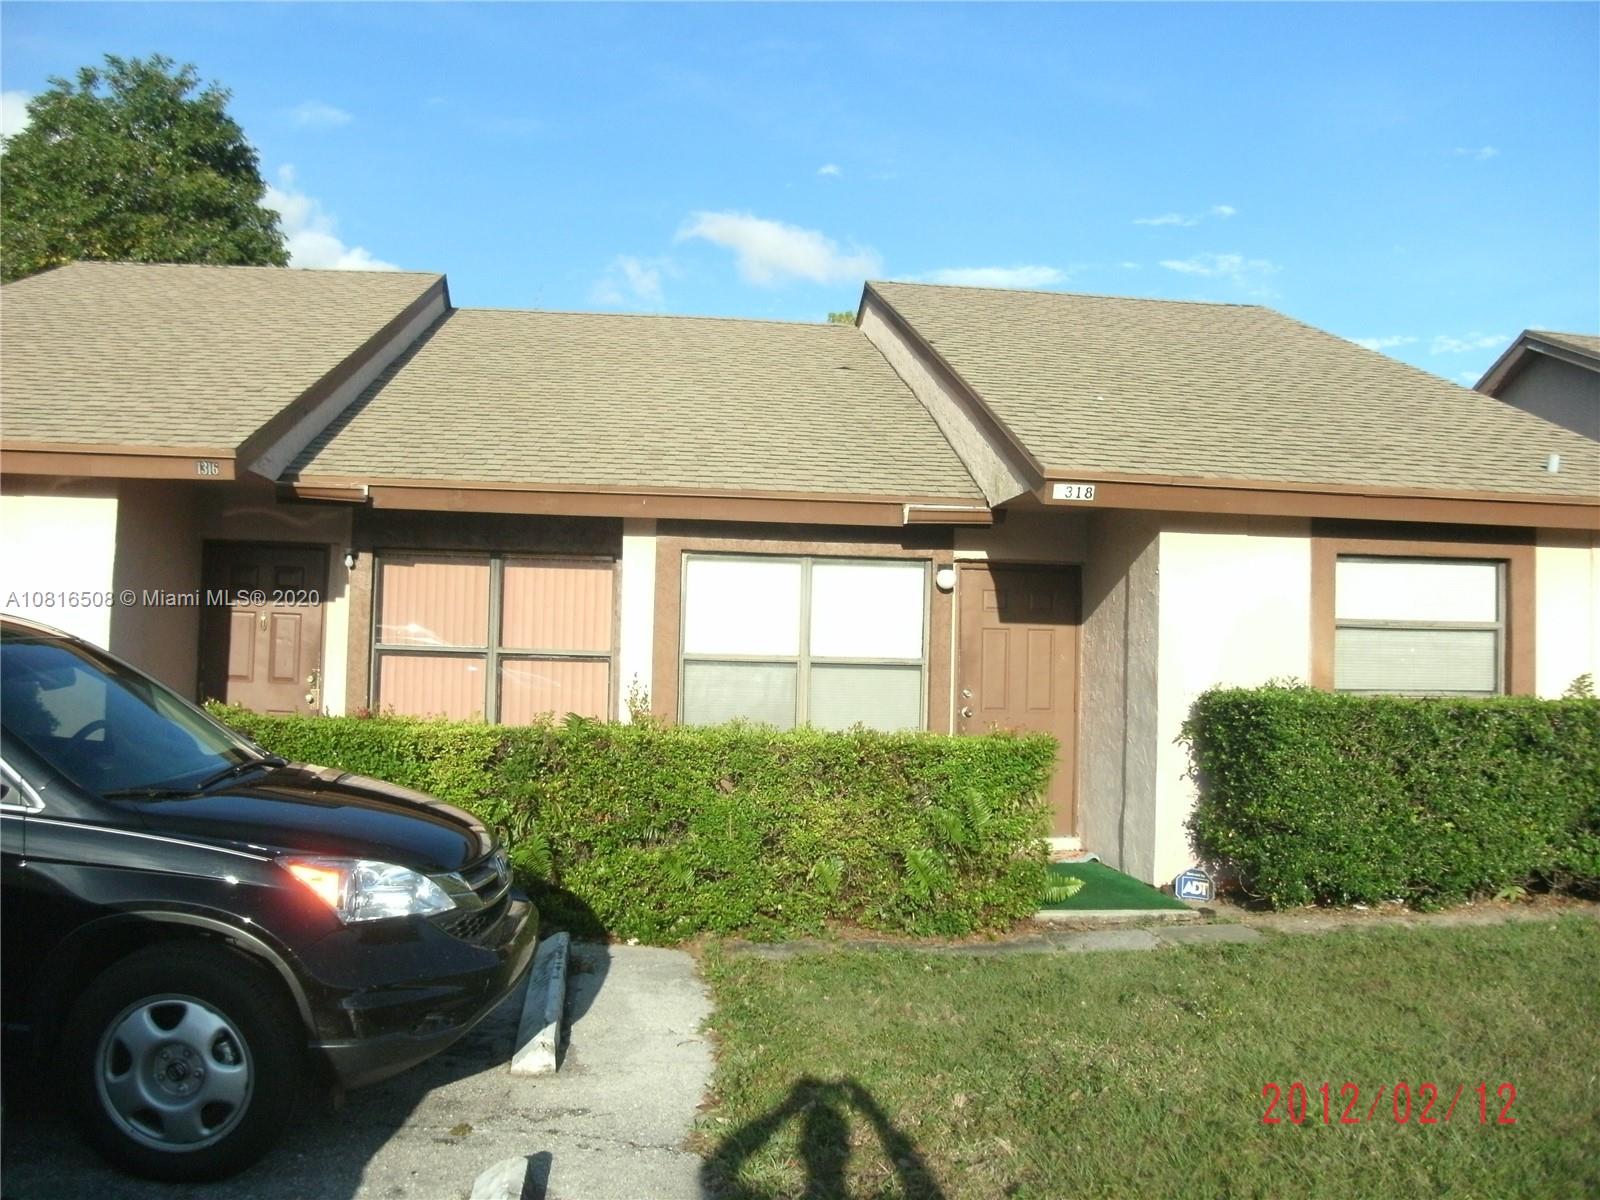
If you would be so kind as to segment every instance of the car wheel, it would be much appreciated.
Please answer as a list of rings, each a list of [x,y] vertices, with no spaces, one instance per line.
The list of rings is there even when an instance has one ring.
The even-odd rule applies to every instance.
[[[149,1178],[185,1181],[215,1179],[237,1172],[262,1156],[282,1129],[299,1087],[304,1041],[297,1019],[280,997],[275,981],[221,946],[198,943],[153,947],[119,961],[92,982],[74,1006],[65,1027],[63,1046],[71,1071],[73,1101],[87,1139],[114,1164]]]

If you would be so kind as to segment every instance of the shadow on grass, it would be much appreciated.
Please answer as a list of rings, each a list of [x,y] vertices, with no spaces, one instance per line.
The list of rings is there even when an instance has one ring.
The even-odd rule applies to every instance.
[[[944,1195],[914,1143],[892,1123],[870,1093],[850,1078],[829,1082],[806,1076],[795,1082],[784,1102],[767,1114],[729,1133],[711,1153],[701,1171],[702,1192],[719,1200],[770,1200],[794,1194],[778,1185],[752,1185],[738,1179],[749,1159],[763,1148],[790,1120],[800,1120],[799,1156],[805,1173],[804,1190],[798,1194],[806,1200],[852,1200],[848,1184],[852,1115],[865,1118],[875,1133],[880,1151],[893,1169],[903,1200],[944,1200]]]

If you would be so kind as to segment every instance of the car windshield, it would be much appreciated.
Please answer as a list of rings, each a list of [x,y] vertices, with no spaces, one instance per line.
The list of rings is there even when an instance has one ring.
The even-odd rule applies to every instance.
[[[213,778],[264,758],[256,748],[159,684],[75,642],[47,635],[9,631],[0,640],[0,718],[7,740],[16,739],[46,765],[82,789],[94,793],[194,790]]]

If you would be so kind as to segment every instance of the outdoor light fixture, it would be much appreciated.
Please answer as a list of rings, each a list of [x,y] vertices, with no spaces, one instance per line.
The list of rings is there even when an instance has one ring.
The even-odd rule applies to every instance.
[[[955,588],[957,577],[955,569],[951,566],[942,566],[935,571],[934,581],[937,588],[942,592],[950,592]]]
[[[354,570],[357,560],[357,555],[354,549],[346,549],[343,561],[347,570]]]

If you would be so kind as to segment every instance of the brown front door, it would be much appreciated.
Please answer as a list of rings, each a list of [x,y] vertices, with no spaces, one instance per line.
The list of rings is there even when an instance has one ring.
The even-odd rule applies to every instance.
[[[981,733],[996,729],[1047,732],[1058,738],[1061,748],[1050,792],[1053,834],[1065,836],[1076,833],[1075,790],[1075,755],[1080,592],[1078,570],[1070,567],[1013,566],[977,563],[961,565],[958,600],[960,619],[956,728],[959,733]]]
[[[203,575],[206,603],[201,633],[200,678],[202,697],[243,705],[258,711],[283,714],[319,712],[322,708],[321,663],[327,548],[322,546],[293,546],[211,542],[205,548]]]

